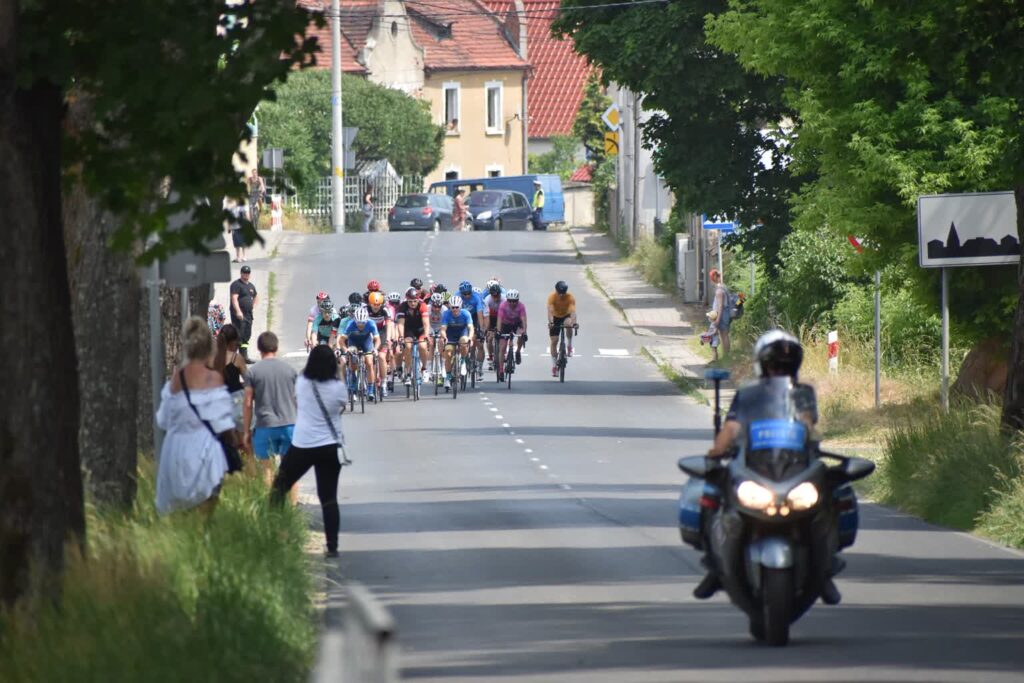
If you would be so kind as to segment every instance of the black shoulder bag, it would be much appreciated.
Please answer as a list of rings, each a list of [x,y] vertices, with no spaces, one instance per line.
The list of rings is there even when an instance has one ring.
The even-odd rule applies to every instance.
[[[218,436],[209,422],[201,417],[195,405],[191,402],[190,393],[186,384],[184,370],[179,372],[182,389],[185,394],[187,402],[197,417],[206,427],[214,437],[220,443],[227,465],[228,474],[242,470],[243,465],[238,449],[226,438],[227,432]]]

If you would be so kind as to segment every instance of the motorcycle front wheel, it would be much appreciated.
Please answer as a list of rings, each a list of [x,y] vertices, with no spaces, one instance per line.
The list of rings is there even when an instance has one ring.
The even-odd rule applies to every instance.
[[[789,629],[792,619],[792,610],[794,602],[794,574],[792,568],[780,569],[762,568],[762,600],[763,636],[766,643],[772,646],[785,646],[789,639]]]

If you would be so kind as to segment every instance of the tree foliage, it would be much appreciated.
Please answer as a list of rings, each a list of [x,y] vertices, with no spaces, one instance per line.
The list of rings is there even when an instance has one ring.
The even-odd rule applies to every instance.
[[[734,217],[745,225],[763,224],[763,228],[749,231],[741,237],[752,250],[774,266],[781,237],[789,230],[789,195],[806,179],[794,177],[784,165],[789,139],[779,123],[795,114],[783,101],[783,80],[776,76],[765,76],[745,71],[734,57],[706,41],[704,18],[727,10],[726,0],[673,1],[666,4],[620,7],[574,12],[572,7],[594,5],[593,0],[563,0],[561,17],[553,23],[553,32],[574,41],[575,49],[600,68],[604,83],[615,82],[644,95],[643,107],[653,113],[644,129],[644,143],[653,150],[656,169],[688,211]]]
[[[603,163],[607,156],[604,149],[604,133],[608,130],[601,117],[611,104],[611,100],[606,94],[598,74],[595,70],[589,75],[584,87],[583,97],[574,119],[572,132],[574,137],[579,140],[586,150],[588,160],[595,164]]]
[[[551,136],[552,147],[550,151],[540,154],[530,155],[529,166],[531,173],[558,174],[563,181],[567,181],[579,165],[578,152],[581,143],[577,137],[571,136]]]
[[[427,103],[415,99],[402,92],[354,76],[344,75],[342,89],[343,121],[345,126],[360,128],[353,147],[359,160],[387,159],[400,174],[424,175],[436,168],[442,157],[444,129],[433,122]],[[331,153],[331,75],[329,71],[317,69],[291,73],[286,81],[275,89],[275,99],[261,104],[258,113],[261,148],[280,147],[285,149],[285,172],[303,195],[310,196],[321,178],[330,175]]]

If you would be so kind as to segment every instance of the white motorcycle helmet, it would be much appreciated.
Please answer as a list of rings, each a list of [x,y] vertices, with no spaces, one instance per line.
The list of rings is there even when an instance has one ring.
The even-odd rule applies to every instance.
[[[780,376],[789,376],[796,380],[802,362],[803,354],[802,346],[797,338],[791,334],[780,329],[775,329],[764,333],[756,342],[754,348],[754,370],[757,377]]]

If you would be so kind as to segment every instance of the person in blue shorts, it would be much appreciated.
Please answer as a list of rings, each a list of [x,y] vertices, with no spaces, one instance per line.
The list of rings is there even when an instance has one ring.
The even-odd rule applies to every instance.
[[[290,448],[296,416],[295,384],[297,373],[286,361],[277,358],[278,338],[274,333],[267,331],[258,336],[257,345],[261,358],[248,372],[243,405],[243,443],[254,453],[268,487],[272,481],[275,471],[274,457],[282,456]]]
[[[351,319],[345,329],[340,332],[339,341],[339,349],[344,353],[348,353],[350,349],[361,351],[366,354],[363,358],[367,373],[367,397],[375,401],[375,357],[380,344],[380,335],[377,327],[374,322],[369,319],[369,311],[364,307],[358,307],[353,311]],[[357,368],[355,355],[350,354],[349,364],[354,377]],[[350,391],[356,389],[350,382]]]
[[[463,309],[470,314],[476,335],[471,336],[472,349],[477,358],[477,365],[478,381],[483,379],[484,345],[482,341],[483,332],[488,329],[488,325],[490,312],[488,307],[484,305],[484,300],[480,293],[476,292],[469,281],[463,280],[459,286],[459,293],[463,302]]]
[[[469,350],[469,342],[474,333],[473,317],[464,307],[464,301],[460,296],[456,295],[449,300],[448,309],[442,314],[440,332],[446,339],[446,343],[444,355],[446,374],[444,385],[448,389],[453,379],[453,362],[454,348],[457,343],[464,358]]]

